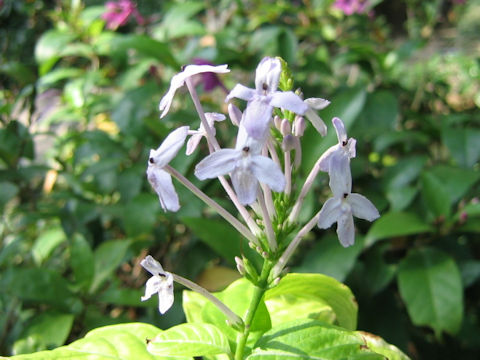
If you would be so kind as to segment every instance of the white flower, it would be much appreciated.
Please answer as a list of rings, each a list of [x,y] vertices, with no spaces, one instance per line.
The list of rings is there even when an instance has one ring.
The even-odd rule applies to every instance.
[[[339,161],[345,162],[348,166],[350,158],[354,158],[356,156],[356,152],[355,148],[356,144],[356,140],[353,138],[347,139],[346,131],[343,123],[340,119],[335,117],[332,121],[336,131],[338,140],[338,144],[331,147],[321,156],[318,162],[320,170],[327,172],[329,172],[330,164],[332,159],[336,159]]]
[[[201,180],[209,178],[213,178],[230,173],[231,175],[233,186],[241,203],[245,205],[253,203],[256,199],[258,186],[259,181],[266,184],[274,191],[279,192],[283,191],[286,183],[285,178],[280,168],[275,162],[268,158],[260,155],[264,143],[249,136],[242,125],[243,119],[240,125],[235,149],[221,149],[209,155],[198,164],[195,169],[195,175]]]
[[[319,214],[318,222],[318,226],[323,229],[329,228],[333,223],[337,222],[337,235],[342,246],[347,247],[354,244],[355,229],[354,228],[353,216],[367,220],[372,221],[379,217],[379,212],[371,202],[365,197],[356,193],[351,193],[351,175],[349,166],[345,171],[345,161],[331,161],[329,174],[330,178],[329,184],[334,196],[328,199],[323,206]]]
[[[147,178],[151,185],[157,193],[162,207],[164,211],[169,211],[176,212],[180,207],[178,197],[175,191],[170,174],[163,169],[176,155],[184,143],[189,130],[189,126],[184,126],[175,130],[168,135],[157,150],[150,150],[147,172]]]
[[[173,277],[171,273],[164,271],[160,263],[151,256],[149,255],[141,261],[140,265],[153,275],[146,283],[145,295],[141,297],[141,301],[147,300],[156,293],[158,293],[159,299],[159,310],[162,315],[172,306],[174,300],[173,285]]]
[[[314,110],[320,110],[326,108],[330,103],[330,101],[320,98],[309,98],[305,100],[304,99],[304,103],[308,105],[308,109],[305,113],[305,115],[309,120],[318,132],[323,136],[325,136],[327,132],[327,128],[324,122],[317,114]]]
[[[198,145],[202,137],[207,136],[206,130],[201,122],[199,129],[194,131],[190,131],[191,137],[187,142],[186,151],[186,155],[191,155],[194,151]],[[212,136],[213,134],[215,137],[216,131],[214,126],[214,122],[217,121],[217,122],[222,121],[226,119],[225,115],[218,113],[205,113],[206,120],[209,126],[212,131]]]
[[[228,65],[223,65],[216,66],[208,65],[187,65],[183,70],[183,71],[173,76],[171,80],[170,88],[161,100],[159,106],[159,110],[162,111],[160,118],[162,118],[167,115],[174,97],[176,90],[183,86],[188,78],[197,74],[210,72],[217,73],[229,73]]]
[[[308,105],[304,103],[300,97],[291,91],[287,92],[277,91],[281,70],[281,64],[279,60],[274,58],[264,57],[256,69],[255,89],[251,89],[239,84],[235,86],[226,98],[226,103],[235,97],[248,101],[247,107],[245,111],[244,124],[246,130],[250,136],[259,139],[264,137],[269,125],[272,115],[272,111],[274,107],[283,108],[302,115],[307,111]]]

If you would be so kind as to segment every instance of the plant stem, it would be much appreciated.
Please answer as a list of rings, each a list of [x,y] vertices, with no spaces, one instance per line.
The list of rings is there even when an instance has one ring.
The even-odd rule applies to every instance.
[[[260,278],[250,302],[249,308],[248,308],[244,322],[244,329],[243,333],[239,333],[237,340],[237,346],[235,354],[235,360],[243,360],[245,346],[249,336],[250,330],[255,314],[260,303],[267,289],[268,285],[268,279],[273,265],[269,260],[265,260]]]

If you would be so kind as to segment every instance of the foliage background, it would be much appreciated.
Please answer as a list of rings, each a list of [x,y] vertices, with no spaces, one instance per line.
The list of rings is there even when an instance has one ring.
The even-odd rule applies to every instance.
[[[315,230],[291,263],[294,271],[327,273],[351,287],[359,303],[359,329],[378,334],[416,359],[478,358],[480,329],[478,301],[480,288],[479,234],[480,72],[478,32],[480,1],[371,1],[373,13],[345,16],[330,0],[290,1],[138,1],[138,8],[147,24],[137,24],[134,19],[112,31],[99,16],[106,11],[102,1],[24,1],[0,0],[0,206],[2,213],[0,228],[0,354],[9,355],[54,348],[74,340],[98,326],[131,321],[143,321],[167,328],[184,320],[180,300],[165,316],[159,316],[155,302],[139,302],[146,275],[138,265],[147,252],[158,258],[167,269],[200,282],[209,289],[221,289],[235,278],[233,256],[243,251],[241,239],[185,191],[179,190],[183,207],[177,214],[163,213],[144,176],[147,155],[171,129],[191,118],[191,127],[198,126],[193,106],[180,95],[173,106],[178,110],[160,122],[157,107],[172,75],[194,58],[204,58],[217,64],[228,63],[233,73],[222,78],[229,90],[238,82],[252,83],[252,72],[263,55],[282,56],[291,66],[297,84],[307,95],[327,98],[333,103],[320,114],[328,122],[337,115],[347,123],[349,135],[358,139],[357,158],[353,163],[354,189],[371,198],[383,215],[375,224],[359,223],[356,246],[343,250],[332,232]],[[319,141],[311,128],[305,136],[303,171],[307,173],[334,133]],[[306,217],[329,196],[326,177],[321,177],[302,214]],[[222,104],[225,94],[220,88],[202,94],[202,100],[213,109]],[[189,175],[198,159],[179,156],[173,166]],[[214,182],[200,185],[223,198]],[[226,140],[223,146],[229,146],[227,129],[220,129]]]

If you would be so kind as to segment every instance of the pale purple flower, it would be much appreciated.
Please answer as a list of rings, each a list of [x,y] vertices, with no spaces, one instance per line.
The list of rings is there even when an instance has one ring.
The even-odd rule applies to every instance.
[[[355,148],[356,144],[356,140],[353,138],[348,139],[345,127],[343,123],[340,119],[335,117],[332,121],[336,131],[338,140],[338,144],[335,145],[326,150],[324,154],[323,153],[318,162],[321,171],[329,172],[330,165],[331,161],[335,158],[339,161],[342,159],[346,160],[346,165],[349,165],[349,159],[356,157],[356,152]]]
[[[174,301],[173,282],[173,277],[171,273],[164,271],[160,263],[151,256],[149,255],[141,261],[140,265],[153,275],[151,278],[147,280],[146,284],[145,295],[141,297],[141,301],[149,300],[153,294],[158,294],[159,298],[159,310],[161,314],[164,314],[172,305]]]
[[[188,78],[198,74],[207,73],[229,73],[228,65],[224,65],[215,66],[209,65],[187,65],[183,70],[183,71],[177,74],[172,77],[169,90],[167,92],[161,100],[159,106],[159,110],[163,112],[160,117],[162,118],[167,115],[174,97],[176,90],[182,87],[185,83]]]
[[[147,176],[148,180],[158,195],[161,206],[164,211],[169,211],[176,212],[180,208],[178,196],[172,182],[171,175],[163,169],[176,155],[184,143],[188,133],[189,127],[187,126],[183,126],[170,133],[156,150],[150,150],[147,172]]]
[[[195,85],[199,84],[197,83],[203,84],[203,89],[205,92],[209,92],[213,91],[216,87],[219,87],[228,94],[228,90],[215,73],[211,72],[205,72],[195,76],[196,79],[198,75],[198,80],[194,81]],[[196,65],[210,65],[214,66],[214,64],[207,60],[200,58],[195,58],[191,61]]]
[[[263,146],[263,142],[249,136],[243,126],[244,120],[242,120],[240,126],[235,149],[221,149],[209,155],[198,164],[195,169],[195,175],[201,180],[209,178],[213,178],[230,173],[233,185],[240,202],[245,205],[253,203],[256,199],[259,181],[269,186],[273,191],[280,192],[284,190],[286,182],[285,177],[280,168],[274,161],[267,157],[260,155],[261,150]]]
[[[345,15],[351,15],[355,13],[360,14],[365,13],[369,4],[369,0],[336,0],[334,4],[333,3],[333,7],[340,9]]]
[[[274,58],[264,57],[256,69],[255,85],[255,89],[251,89],[240,84],[235,86],[226,98],[226,102],[230,101],[234,97],[248,101],[245,113],[243,125],[250,136],[257,139],[263,138],[269,126],[274,107],[283,108],[302,115],[307,111],[308,107],[299,96],[292,92],[285,92],[277,91],[281,70],[281,64],[279,60]]]
[[[106,21],[106,25],[108,29],[115,29],[126,24],[130,16],[133,15],[135,18],[138,24],[143,25],[145,21],[136,8],[136,5],[130,0],[120,0],[118,1],[108,1],[105,5],[107,10],[101,17]]]
[[[190,131],[191,137],[187,142],[186,151],[186,155],[191,155],[195,150],[203,137],[208,136],[202,122],[198,130]],[[214,126],[214,122],[222,121],[226,119],[225,115],[218,113],[205,113],[205,117],[209,126],[212,131],[212,136],[213,134],[215,137],[216,131]]]
[[[304,99],[304,103],[308,105],[308,109],[305,113],[305,115],[309,120],[318,132],[323,136],[325,136],[327,132],[327,128],[324,122],[318,115],[315,110],[321,110],[327,107],[331,103],[328,100],[320,98],[309,98],[305,100]]]
[[[347,247],[354,244],[355,232],[353,216],[370,221],[377,219],[380,216],[378,211],[372,203],[365,197],[356,193],[351,193],[352,182],[350,168],[347,167],[348,171],[345,170],[345,165],[343,161],[331,161],[329,174],[330,178],[329,184],[334,196],[326,201],[319,214],[318,221],[318,226],[323,229],[329,228],[333,223],[337,222],[337,235],[342,246]]]

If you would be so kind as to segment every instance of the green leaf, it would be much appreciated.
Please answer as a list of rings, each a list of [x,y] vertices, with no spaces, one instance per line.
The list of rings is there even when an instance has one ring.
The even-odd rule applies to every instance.
[[[170,66],[174,68],[179,68],[179,65],[171,53],[170,48],[167,44],[153,39],[145,35],[124,35],[112,37],[110,45],[112,51],[126,53],[128,49],[133,49],[143,56],[154,58],[162,63]]]
[[[97,360],[123,360],[127,359],[144,360],[150,360],[154,359],[153,355],[148,352],[146,345],[147,341],[155,337],[161,330],[149,324],[134,323],[102,327],[91,331],[82,339],[78,340],[67,346],[64,346],[51,351],[45,351],[33,354],[14,356],[10,358],[14,360],[33,360],[66,359],[85,360],[92,359],[92,355]],[[189,357],[178,357],[174,358],[162,357],[162,359],[180,360],[185,359],[192,359]]]
[[[273,328],[262,336],[256,344],[252,352],[247,358],[248,360],[263,359],[261,360],[288,359],[317,359],[322,360],[361,359],[384,360],[384,357],[369,350],[361,336],[357,333],[317,321],[302,319],[282,324]]]
[[[167,12],[162,23],[158,28],[153,31],[155,35],[165,41],[184,36],[201,35],[205,33],[205,29],[202,24],[195,20],[190,19],[200,11],[205,8],[206,3],[199,1],[185,1],[187,2],[173,3],[173,5]]]
[[[49,312],[36,315],[32,322],[15,342],[13,347],[14,353],[19,354],[28,353],[58,347],[64,344],[70,332],[72,325],[73,325],[74,315],[70,314],[66,314]]]
[[[393,131],[398,117],[398,101],[396,96],[392,92],[384,90],[379,90],[368,94],[364,108],[354,125],[352,131],[352,136],[365,138],[371,140]]]
[[[59,58],[59,54],[64,47],[73,40],[76,36],[73,34],[64,32],[57,30],[51,30],[44,32],[36,44],[35,51],[35,58],[37,62],[41,65],[40,72],[41,75],[46,74],[60,57]]]
[[[344,281],[346,277],[354,266],[355,262],[363,247],[363,240],[358,235],[354,245],[347,248],[342,247],[339,242],[337,237],[332,235],[327,235],[322,237],[307,254],[299,267],[293,269],[295,272],[320,273],[334,278],[339,281]]]
[[[401,211],[408,207],[411,204],[418,192],[417,187],[413,186],[403,186],[405,187],[398,188],[388,189],[386,195],[390,203],[390,210],[396,212]]]
[[[410,157],[406,157],[401,159],[393,166],[387,169],[383,177],[384,188],[388,191],[388,190],[395,191],[399,188],[403,187],[407,185],[416,179],[417,179],[424,167],[427,160],[427,156],[414,156]]]
[[[455,261],[447,254],[439,250],[431,248],[425,248],[411,251],[399,266],[398,281],[400,293],[406,304],[409,315],[413,323],[418,326],[427,325],[434,329],[438,338],[443,330],[453,335],[459,331],[463,316],[463,291],[460,273]]]
[[[446,166],[436,166],[428,170],[433,174],[440,180],[440,179],[450,198],[450,202],[453,203],[461,199],[473,185],[479,181],[480,177],[480,172],[477,170]]]
[[[302,167],[305,172],[309,172],[322,153],[326,151],[331,146],[338,142],[336,133],[331,122],[333,117],[339,117],[344,123],[347,130],[351,127],[363,108],[366,100],[366,90],[362,87],[357,87],[344,90],[331,99],[331,104],[319,113],[325,122],[328,128],[326,137],[322,138],[312,126],[308,126],[306,131],[302,140]]]
[[[95,250],[94,256],[95,266],[94,278],[90,289],[90,293],[94,293],[113,273],[123,261],[131,242],[130,240],[124,240],[126,239],[117,241],[113,240],[104,242]]]
[[[409,360],[409,357],[407,356],[400,350],[396,347],[386,342],[381,337],[364,332],[357,332],[362,338],[365,342],[367,347],[371,350],[377,353],[385,356],[386,360]]]
[[[202,314],[202,310],[209,301],[203,296],[193,291],[188,290],[184,290],[182,294],[182,303],[183,309],[188,323],[202,323],[203,321]]]
[[[141,193],[127,204],[121,208],[123,208],[122,215],[123,221],[128,236],[133,237],[151,233],[154,226],[157,220],[157,214],[160,206],[158,197],[152,194]]]
[[[0,210],[2,210],[5,205],[13,198],[15,197],[18,192],[19,191],[18,186],[13,183],[5,181],[0,181]]]
[[[44,232],[36,239],[34,244],[32,248],[32,255],[35,262],[38,265],[42,264],[50,255],[55,248],[60,244],[67,240],[64,232],[60,226],[56,226]]]
[[[70,264],[73,271],[76,284],[80,287],[84,289],[88,289],[92,282],[94,275],[94,257],[90,245],[82,235],[77,233],[73,235],[72,244],[71,243]]]
[[[430,172],[426,171],[421,174],[422,196],[428,209],[436,218],[440,217],[449,218],[451,206],[450,201],[450,197],[449,193],[443,184],[443,180],[442,180]]]
[[[214,295],[224,303],[235,313],[243,319],[246,317],[249,306],[249,301],[245,299],[251,299],[255,291],[255,287],[247,279],[243,278],[233,282],[223,291],[214,293]],[[227,318],[213,303],[207,302],[202,310],[202,316],[203,322],[210,323],[218,327],[228,338],[233,349],[236,343],[236,339],[238,332],[234,330],[231,326],[227,325]],[[271,328],[271,320],[265,302],[261,300],[257,309],[251,325],[251,332],[247,344],[253,344],[263,333]]]
[[[451,155],[459,165],[467,168],[472,167],[478,160],[480,156],[480,130],[472,128],[465,128],[459,129],[455,128],[445,127],[442,132],[442,140],[449,150]]]
[[[366,236],[366,246],[370,246],[376,241],[388,238],[403,236],[405,236],[433,231],[433,229],[415,214],[407,212],[390,212],[383,215],[374,222]]]
[[[215,326],[210,324],[194,323],[188,324],[181,324],[162,332],[149,342],[147,348],[149,352],[155,355],[178,356],[203,356],[219,354],[230,354],[230,347],[227,339],[220,329]]]
[[[280,281],[279,285],[267,291],[264,298],[266,302],[279,296],[292,295],[302,298],[317,299],[331,307],[336,316],[336,320],[340,326],[353,331],[356,327],[358,306],[352,293],[347,286],[330,277],[320,274],[299,274],[289,273]]]

